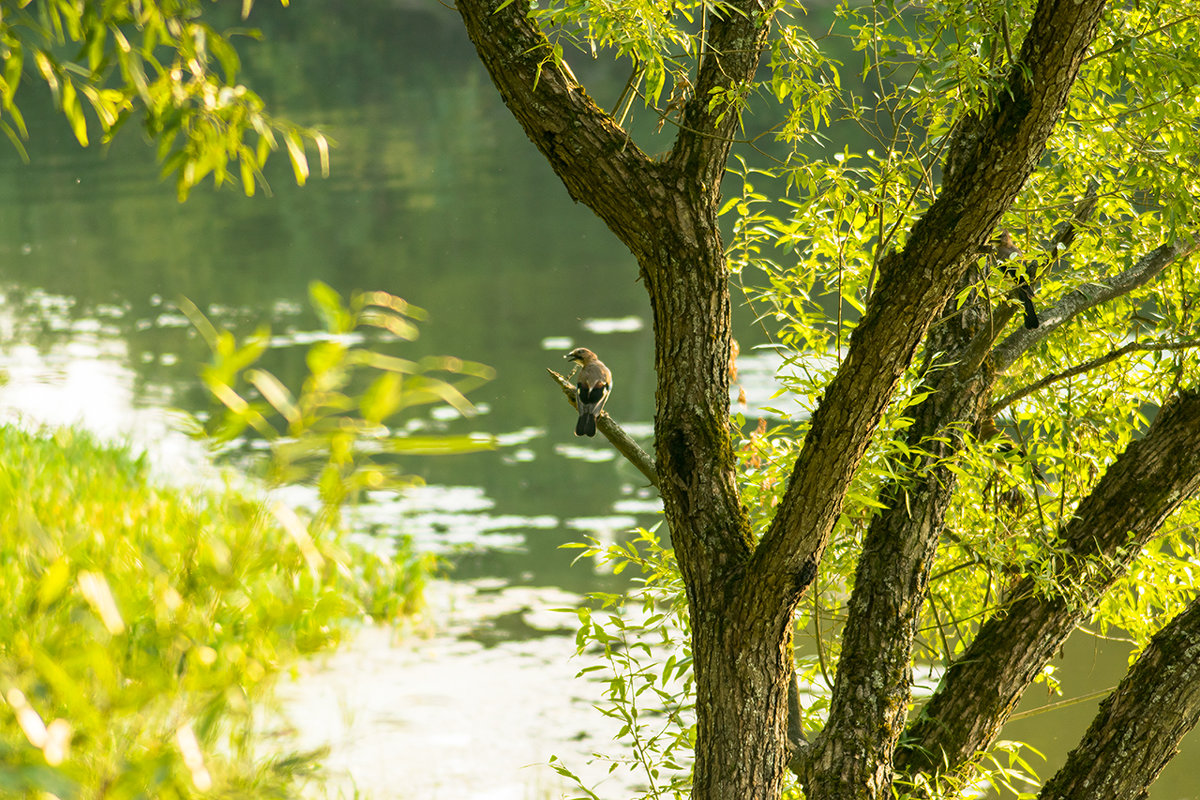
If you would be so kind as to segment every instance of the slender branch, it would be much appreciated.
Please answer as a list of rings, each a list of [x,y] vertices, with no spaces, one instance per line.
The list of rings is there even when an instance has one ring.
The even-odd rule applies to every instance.
[[[1008,721],[1012,722],[1038,716],[1042,714],[1067,708],[1103,697],[1115,690],[1117,686],[1109,686],[1107,688],[1075,696],[1038,707],[1015,713],[1010,716]]]
[[[1196,19],[1196,15],[1186,15],[1145,31],[1133,37],[1124,37],[1116,44],[1108,48],[1092,53],[1086,58],[1084,62],[1104,57],[1129,48],[1131,44],[1171,28]]]
[[[612,418],[607,412],[602,412],[597,418],[597,430],[604,434],[618,451],[623,456],[645,476],[653,486],[658,487],[657,469],[653,458],[642,449]],[[561,374],[551,369],[546,369],[549,374],[558,384],[573,408],[577,406],[577,392],[575,386]]]
[[[1072,246],[1077,236],[1079,228],[1094,212],[1098,199],[1098,184],[1093,181],[1088,186],[1083,197],[1075,206],[1070,219],[1059,224],[1055,233],[1047,245],[1048,256],[1046,262],[1033,270],[1032,275],[1040,276],[1052,271],[1056,262],[1060,262],[1064,253]],[[993,314],[992,325],[978,333],[968,348],[959,368],[959,375],[973,374],[991,350],[996,340],[1016,311],[1016,304],[1005,304]],[[1011,300],[1016,300],[1019,287],[1014,287],[1005,295]]]
[[[1181,350],[1200,346],[1200,340],[1190,340],[1181,342],[1131,342],[1104,355],[1056,373],[1044,377],[1005,396],[988,407],[985,415],[993,416],[1013,403],[1059,381],[1089,372],[1114,361],[1132,352],[1152,352]]]
[[[1186,236],[1161,245],[1140,258],[1134,265],[1108,280],[1084,284],[1065,296],[1057,303],[1040,315],[1041,326],[1033,330],[1021,329],[1013,333],[994,349],[993,360],[998,372],[1003,372],[1038,341],[1085,311],[1129,293],[1153,280],[1172,263],[1197,251],[1200,244]]]

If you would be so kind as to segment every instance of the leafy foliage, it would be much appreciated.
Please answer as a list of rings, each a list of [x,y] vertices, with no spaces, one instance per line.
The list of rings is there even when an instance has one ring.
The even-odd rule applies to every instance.
[[[823,367],[826,354],[840,354],[871,294],[877,263],[936,197],[951,130],[995,96],[1021,43],[1033,4],[944,4],[916,9],[879,3],[838,7],[829,36],[843,36],[862,57],[858,83],[840,82],[839,91],[791,95],[786,115],[833,116],[843,122],[822,130],[866,142],[866,147],[816,150],[786,125],[778,133],[790,148],[783,164],[741,163],[741,189],[722,209],[731,219],[730,264],[750,301],[787,351],[779,376],[800,418],[814,407],[832,371]],[[1168,275],[1080,315],[1007,369],[998,379],[990,413],[1000,413],[1002,427],[1032,455],[1026,460],[1000,450],[997,442],[977,442],[954,466],[960,485],[934,576],[927,624],[926,657],[944,660],[958,651],[976,623],[1002,600],[1015,574],[1044,575],[1052,592],[1058,553],[1054,533],[1115,457],[1146,426],[1147,414],[1187,375],[1196,375],[1195,276],[1182,265]],[[1173,143],[1193,135],[1200,60],[1179,43],[1195,37],[1196,6],[1187,1],[1154,7],[1112,7],[1045,158],[1047,168],[1035,174],[1000,227],[1014,231],[1027,262],[1040,280],[1037,304],[1044,307],[1110,278],[1171,237],[1200,192],[1195,153],[1178,151]],[[1140,644],[1149,637],[1146,619],[1161,619],[1194,592],[1189,536],[1172,534],[1148,549],[1135,573],[1148,583],[1136,592],[1126,583],[1097,609],[1097,625],[1127,624]],[[842,525],[864,530],[884,479],[893,479],[897,440],[922,369],[938,356],[928,352],[912,371],[848,498]],[[757,455],[748,474],[751,487],[780,486],[800,441],[788,428],[777,443],[761,432],[749,442]],[[1043,245],[1069,220],[1079,233],[1069,253],[1046,251]],[[831,583],[824,612],[832,623],[848,586],[844,577]],[[980,289],[999,300],[1011,285],[995,270]],[[1072,218],[1089,188],[1099,198],[1093,217]],[[1193,505],[1176,515],[1176,531],[1195,531],[1197,512]],[[822,567],[844,576],[836,552]],[[1030,470],[1039,465],[1051,478],[1041,486]],[[1129,355],[1105,361],[1125,345]]]
[[[602,714],[622,723],[616,737],[629,745],[630,756],[595,755],[598,760],[609,763],[610,773],[623,767],[634,773],[646,788],[641,798],[685,798],[690,785],[691,753],[695,743],[694,700],[690,628],[681,578],[671,550],[664,548],[654,530],[639,529],[631,542],[607,545],[591,538],[588,543],[563,546],[581,550],[579,558],[590,558],[610,567],[617,575],[632,566],[640,572],[636,588],[623,594],[597,593],[589,595],[590,605],[574,609],[580,624],[576,637],[578,657],[599,660],[581,669],[578,676],[600,677],[604,682],[604,703],[596,707]],[[574,781],[586,798],[599,798],[568,766],[556,757],[549,762],[558,773]]]
[[[323,174],[328,170],[329,140],[322,133],[270,116],[261,97],[238,81],[242,63],[230,39],[258,35],[250,28],[219,32],[200,16],[207,4],[197,0],[174,2],[75,2],[71,0],[5,0],[0,3],[0,55],[4,63],[0,81],[0,127],[21,153],[30,134],[18,102],[18,91],[33,76],[45,83],[79,143],[87,147],[96,128],[102,142],[108,142],[130,119],[139,118],[147,135],[156,142],[164,176],[174,175],[180,199],[211,174],[216,186],[239,180],[247,196],[266,183],[261,172],[271,152],[285,147],[297,182],[303,185],[310,172],[305,142],[315,145]],[[242,0],[242,17],[248,16],[254,0]]]
[[[7,797],[46,792],[61,797],[291,797],[315,769],[317,754],[290,754],[264,758],[254,734],[254,715],[278,672],[301,655],[335,645],[347,619],[362,613],[351,590],[353,557],[335,545],[316,540],[301,544],[263,510],[261,502],[235,491],[164,488],[152,484],[145,461],[67,429],[40,435],[0,428],[0,578],[5,586],[0,638],[0,691],[7,702],[0,717],[0,789]]]
[[[230,331],[217,331],[193,303],[181,299],[180,306],[212,350],[213,360],[202,370],[202,380],[220,406],[207,422],[191,421],[194,432],[219,446],[244,443],[243,435],[252,432],[268,444],[271,454],[264,479],[272,487],[308,482],[317,486],[327,523],[335,520],[339,509],[365,490],[395,490],[416,480],[404,474],[397,457],[462,453],[493,447],[492,438],[478,435],[418,435],[396,425],[396,417],[416,407],[443,402],[468,417],[475,410],[464,394],[491,378],[491,368],[454,357],[427,357],[414,361],[387,354],[365,335],[373,329],[382,341],[410,341],[418,336],[415,321],[426,318],[423,310],[385,292],[355,292],[346,304],[330,286],[316,281],[309,286],[312,303],[326,329],[307,349],[305,360],[309,373],[296,395],[271,373],[255,366],[271,347],[271,333],[264,325],[240,344]]]
[[[5,587],[0,645],[0,689],[9,713],[0,714],[0,792],[46,792],[61,797],[293,797],[317,770],[319,752],[263,757],[260,711],[275,677],[300,656],[335,645],[349,621],[365,616],[386,621],[418,610],[433,560],[414,553],[403,538],[389,557],[343,545],[340,511],[361,489],[403,485],[397,465],[378,462],[383,455],[457,452],[489,445],[484,439],[409,436],[386,429],[385,421],[413,406],[444,402],[469,413],[463,392],[490,376],[488,368],[448,358],[409,362],[364,346],[363,325],[409,340],[423,311],[383,292],[356,294],[346,303],[324,284],[313,284],[312,297],[328,331],[308,349],[309,378],[295,395],[269,373],[252,367],[270,346],[265,328],[240,345],[231,333],[214,329],[194,305],[182,304],[215,353],[203,380],[225,409],[206,426],[193,419],[193,431],[220,446],[252,429],[269,442],[268,488],[311,477],[318,487],[323,506],[311,519],[287,505],[236,492],[154,487],[144,461],[68,430],[40,436],[0,427],[0,579]],[[461,377],[453,383],[429,375],[437,368]]]

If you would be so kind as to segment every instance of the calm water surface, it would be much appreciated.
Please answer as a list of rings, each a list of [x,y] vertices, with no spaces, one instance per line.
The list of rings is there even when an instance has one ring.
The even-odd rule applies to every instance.
[[[572,437],[573,413],[544,370],[564,368],[562,353],[580,343],[599,351],[617,376],[608,411],[635,430],[649,435],[654,383],[650,318],[633,259],[585,208],[575,205],[503,107],[450,11],[435,3],[410,11],[385,2],[346,4],[327,0],[286,14],[260,6],[268,41],[243,47],[248,78],[275,110],[324,129],[336,142],[331,177],[297,190],[282,156],[269,173],[271,196],[198,188],[184,206],[158,177],[152,151],[131,126],[109,149],[79,150],[64,123],[38,98],[27,98],[31,164],[0,147],[0,370],[0,412],[34,421],[77,423],[150,449],[161,473],[186,480],[204,469],[203,453],[173,429],[166,408],[205,409],[194,366],[207,355],[170,301],[186,295],[225,325],[245,333],[264,320],[281,336],[315,328],[305,297],[308,281],[322,279],[340,290],[383,288],[429,310],[419,341],[402,346],[403,355],[452,354],[493,365],[498,378],[472,395],[484,413],[470,420],[427,413],[429,424],[450,431],[487,431],[505,445],[495,452],[406,463],[427,485],[404,498],[381,498],[364,512],[378,534],[405,530],[424,547],[447,553],[455,568],[434,596],[440,634],[399,644],[377,631],[305,678],[292,698],[305,744],[319,732],[334,744],[331,767],[375,797],[555,797],[560,784],[545,771],[518,769],[555,753],[584,755],[610,733],[586,707],[595,689],[571,683],[566,621],[544,613],[583,592],[620,585],[558,547],[587,533],[613,541],[657,520],[657,502],[639,474],[600,443]],[[1094,715],[1095,702],[1012,725],[1011,736],[1037,741],[1054,766]],[[1069,645],[1066,673],[1080,693],[1114,684],[1125,667],[1123,647],[1096,647]],[[1200,796],[1182,757],[1152,793],[1161,800]],[[771,389],[771,360],[747,358],[742,378],[764,402]],[[294,380],[304,352],[298,346],[273,355],[271,369]],[[410,752],[404,773],[437,773],[397,786],[384,753]],[[750,325],[742,324],[743,353],[758,340]],[[606,78],[616,94],[625,76],[614,72]]]

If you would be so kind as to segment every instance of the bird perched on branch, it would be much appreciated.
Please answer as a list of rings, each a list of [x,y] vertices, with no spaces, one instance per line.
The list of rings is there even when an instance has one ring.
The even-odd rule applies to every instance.
[[[601,412],[611,390],[612,382],[611,372],[592,351],[581,347],[573,350],[564,357],[581,368],[576,381],[577,398],[576,404],[579,415],[575,430],[575,436],[585,435],[591,437],[596,434],[596,416]]]
[[[1028,329],[1037,329],[1040,324],[1033,301],[1034,294],[1030,283],[1014,263],[1009,263],[1021,258],[1022,252],[1015,245],[1008,231],[1004,231],[993,243],[996,260],[1002,267],[1006,275],[1017,280],[1015,292],[1023,307],[1024,317],[1024,327]]]

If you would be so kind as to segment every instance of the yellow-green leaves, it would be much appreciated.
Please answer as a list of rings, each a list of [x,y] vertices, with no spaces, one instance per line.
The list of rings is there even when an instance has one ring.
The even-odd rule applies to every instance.
[[[36,434],[0,426],[0,642],[0,792],[5,796],[205,798],[218,797],[293,797],[303,795],[313,757],[291,754],[292,771],[264,761],[263,754],[276,749],[256,740],[272,679],[306,653],[335,644],[345,623],[366,613],[387,619],[417,608],[430,559],[414,556],[403,541],[396,559],[384,559],[315,535],[297,513],[229,491],[155,486],[145,461],[68,429]]]
[[[346,301],[329,285],[316,281],[309,286],[310,300],[325,330],[313,334],[304,356],[308,373],[301,386],[292,389],[258,364],[271,350],[271,333],[263,327],[240,342],[230,332],[217,330],[190,300],[178,303],[214,353],[200,375],[220,406],[206,423],[193,426],[221,447],[251,434],[267,442],[271,455],[266,477],[271,484],[310,482],[317,487],[325,507],[326,522],[332,523],[342,505],[362,491],[397,488],[411,482],[393,456],[465,453],[492,447],[492,438],[477,434],[414,434],[398,421],[404,413],[421,406],[445,404],[466,418],[476,411],[465,395],[493,377],[490,367],[452,357],[428,356],[413,360],[385,352],[390,342],[416,339],[416,321],[426,318],[423,310],[394,295],[380,291],[353,293]]]
[[[238,82],[242,59],[226,34],[212,28],[199,18],[206,4],[191,0],[165,6],[122,0],[100,3],[31,0],[6,9],[0,17],[0,55],[3,59],[3,76],[0,80],[0,127],[22,154],[28,134],[16,100],[23,68],[31,59],[42,82],[46,84],[78,143],[87,147],[96,131],[104,143],[133,115],[142,115],[146,130],[156,139],[164,176],[174,177],[181,201],[194,186],[211,176],[215,186],[236,180],[248,196],[263,184],[262,167],[282,139],[297,182],[304,184],[310,175],[306,146],[316,146],[322,175],[328,174],[330,141],[318,131],[273,118],[258,95]]]

